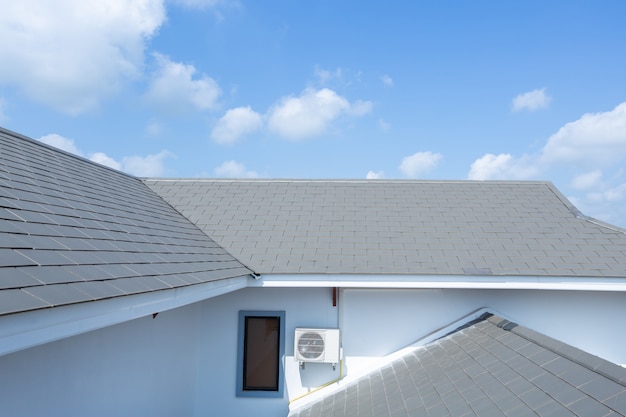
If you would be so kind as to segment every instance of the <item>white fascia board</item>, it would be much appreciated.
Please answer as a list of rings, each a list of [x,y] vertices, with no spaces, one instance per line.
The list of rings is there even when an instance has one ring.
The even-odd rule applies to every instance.
[[[323,274],[304,274],[298,275],[284,274],[270,274],[261,276],[258,280],[250,283],[250,287],[287,287],[296,288],[319,287],[390,289],[488,289],[551,290],[587,291],[626,291],[626,278],[568,277],[516,276],[467,276],[439,275],[395,275]]]
[[[252,278],[244,276],[177,288],[83,303],[8,315],[0,317],[0,356],[83,333],[180,307],[247,287]]]

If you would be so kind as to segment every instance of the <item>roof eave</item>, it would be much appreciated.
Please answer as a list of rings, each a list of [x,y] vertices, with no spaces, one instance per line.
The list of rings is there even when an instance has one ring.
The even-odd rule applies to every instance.
[[[475,289],[538,290],[596,291],[622,292],[626,291],[626,277],[558,276],[477,276],[455,275],[423,275],[365,274],[261,274],[257,280],[250,282],[249,287],[300,288],[330,287],[349,288],[390,289]]]
[[[83,303],[30,311],[0,317],[0,356],[43,344],[95,330],[180,307],[244,288],[253,280],[249,275],[214,281],[183,287]]]

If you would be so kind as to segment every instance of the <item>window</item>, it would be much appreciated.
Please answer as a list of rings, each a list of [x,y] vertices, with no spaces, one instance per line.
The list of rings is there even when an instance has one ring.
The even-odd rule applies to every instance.
[[[283,397],[283,374],[282,360],[284,353],[284,336],[285,312],[245,311],[239,311],[238,361],[237,396],[262,397]]]

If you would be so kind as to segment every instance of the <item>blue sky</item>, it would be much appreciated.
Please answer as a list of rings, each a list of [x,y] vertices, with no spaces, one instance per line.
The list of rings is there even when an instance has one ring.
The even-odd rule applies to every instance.
[[[264,1],[190,0],[27,1],[0,0],[0,125],[137,176],[194,177],[493,179],[551,181],[586,214],[626,228],[626,2],[622,1],[406,1],[374,2],[330,0],[268,0]]]

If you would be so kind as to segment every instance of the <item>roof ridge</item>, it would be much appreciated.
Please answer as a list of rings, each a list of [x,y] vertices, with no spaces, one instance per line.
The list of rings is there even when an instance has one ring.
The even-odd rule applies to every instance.
[[[586,215],[580,210],[563,194],[555,187],[553,183],[548,182],[549,188],[554,194],[565,206],[575,217],[582,220],[596,225],[616,232],[626,234],[626,229],[620,227],[600,220],[594,218],[590,216]]]
[[[621,387],[625,386],[623,378],[626,374],[625,370],[614,364],[529,329],[496,315],[489,316],[488,312],[470,320],[470,326],[460,326],[452,333],[410,350],[403,350],[402,355],[387,363],[382,364],[355,379],[343,384],[339,383],[335,388],[307,403],[292,407],[289,417],[318,416],[329,414],[344,416],[341,410],[358,409],[360,404],[369,404],[374,395],[380,403],[389,406],[380,413],[386,416],[392,415],[389,405],[392,401],[401,410],[418,410],[426,412],[429,407],[456,405],[464,405],[477,412],[470,404],[471,400],[462,392],[469,393],[472,388],[484,393],[493,410],[509,415],[498,403],[502,390],[494,391],[494,384],[499,386],[526,405],[515,409],[517,413],[524,412],[531,413],[546,404],[544,396],[550,398],[552,411],[558,409],[578,415],[585,415],[584,403],[573,406],[581,397],[569,402],[562,396],[576,391],[619,415],[624,415],[622,400],[625,391],[621,389],[607,398],[597,395],[604,385],[595,383],[596,389],[591,391],[581,387],[601,377]],[[417,384],[413,376],[420,372],[426,380],[425,384],[432,384],[432,393],[438,390],[437,378],[444,379],[448,385],[456,370],[443,367],[442,362],[449,360],[458,367],[466,378],[455,377],[453,387],[457,394],[446,399],[443,395],[436,399],[437,395],[420,396],[421,385]],[[544,378],[531,368],[523,372],[524,361],[513,361],[509,355],[498,351],[491,343],[495,343],[534,363],[545,372],[561,379],[568,388],[564,391],[560,385],[553,385],[551,378]],[[554,368],[548,365],[552,360],[541,354],[539,359],[543,365],[531,358],[537,352],[533,349],[522,349],[526,344],[511,339],[521,339],[529,342],[545,353],[553,354],[567,362],[564,375],[555,371],[560,367]],[[498,361],[503,366],[512,370],[514,374],[532,384],[534,390],[544,394],[539,396],[529,394],[530,390],[512,382],[513,377],[505,372],[496,374],[491,366]],[[575,380],[570,372],[576,373],[578,365],[592,372]],[[457,360],[459,351],[476,363],[471,367],[466,360]],[[467,349],[458,349],[461,343],[467,342],[466,336],[472,340]],[[486,351],[496,358],[492,361],[475,349]],[[501,338],[503,331],[516,334],[511,338]],[[496,334],[480,325],[485,320]],[[401,380],[410,389],[398,389]],[[488,414],[489,406],[484,406],[481,414]],[[511,411],[515,405],[503,403]],[[473,381],[471,386],[466,385],[468,380]],[[361,401],[360,396],[366,397],[367,401]],[[433,365],[426,368],[423,363]],[[476,370],[475,365],[485,371]],[[475,329],[467,334],[467,329]]]
[[[549,336],[545,335],[496,315],[485,319],[503,330],[510,332],[575,363],[616,383],[626,387],[626,369],[616,364],[555,339]]]
[[[69,157],[94,165],[127,177],[132,179],[141,181],[142,180],[138,177],[127,173],[110,167],[91,160],[87,158],[67,151],[26,136],[0,126],[0,134],[5,134],[32,144],[38,146],[57,152]]]
[[[140,179],[144,181],[173,182],[255,182],[306,182],[329,183],[412,183],[437,184],[441,183],[454,184],[501,184],[505,185],[516,184],[552,184],[547,180],[474,180],[452,179],[378,179],[356,178],[225,178],[203,177],[141,177]]]

